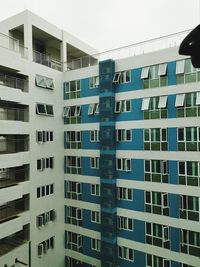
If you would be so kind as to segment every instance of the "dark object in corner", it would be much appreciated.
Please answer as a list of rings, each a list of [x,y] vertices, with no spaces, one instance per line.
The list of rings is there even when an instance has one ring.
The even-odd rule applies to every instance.
[[[191,56],[192,65],[196,68],[200,68],[200,25],[199,25],[189,33],[185,38],[180,45],[179,50],[179,54],[182,55],[187,55]]]

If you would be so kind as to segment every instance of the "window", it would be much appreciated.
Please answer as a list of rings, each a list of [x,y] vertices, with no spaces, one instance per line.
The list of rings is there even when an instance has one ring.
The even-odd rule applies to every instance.
[[[49,116],[53,116],[54,114],[53,109],[53,105],[44,104],[40,103],[37,103],[36,106],[36,114],[41,115]]]
[[[167,150],[168,146],[167,137],[167,129],[156,128],[153,128],[149,129],[144,129],[144,150],[160,150],[164,151]]]
[[[82,183],[78,182],[68,181],[67,180],[66,197],[70,199],[81,200],[82,198]]]
[[[76,156],[68,156],[66,157],[67,173],[77,174],[81,174],[81,158]]]
[[[82,250],[82,246],[83,240],[82,235],[71,232],[67,232],[67,248],[75,251],[81,252]]]
[[[117,142],[119,142],[128,141],[126,142],[132,141],[132,131],[129,129],[117,129],[116,132],[116,138]]]
[[[54,134],[53,131],[36,131],[36,140],[38,143],[51,142],[52,142],[54,138]]]
[[[185,128],[177,128],[178,136],[178,151],[200,151],[200,131],[198,127],[187,127]]]
[[[146,191],[145,194],[145,211],[151,213],[158,214],[162,215],[169,216],[169,205],[168,194],[163,192]]]
[[[40,214],[36,217],[36,226],[39,227],[46,225],[49,221],[55,221],[56,217],[56,213],[55,210],[50,210],[50,211]]]
[[[200,116],[200,105],[199,107],[200,101],[200,93],[198,92],[192,92],[194,93],[181,94],[177,95],[176,98],[176,105],[177,109],[176,111],[177,117],[193,117]]]
[[[192,186],[200,186],[200,163],[198,162],[191,161],[187,161],[183,162],[181,160],[178,164],[179,178],[179,184],[187,185]]]
[[[101,243],[100,240],[94,239],[92,237],[91,242],[91,248],[92,250],[96,250],[96,251],[100,252],[101,247]]]
[[[93,104],[89,104],[88,111],[88,115],[100,114],[99,113],[99,103],[95,103]]]
[[[148,67],[144,67],[142,70],[141,74],[141,78],[143,81],[143,87],[144,89],[148,88],[152,88],[157,87],[167,86],[167,64],[165,63],[163,63],[159,65],[155,65]]]
[[[71,107],[67,106],[69,107],[64,107],[63,113],[64,121],[65,124],[76,124],[81,122],[81,106],[69,106]]]
[[[131,110],[131,100],[119,100],[121,101],[116,101],[115,106],[115,113],[130,112]]]
[[[99,130],[91,130],[90,133],[90,142],[99,142]]]
[[[67,131],[65,137],[66,135],[66,148],[71,149],[80,149],[81,147],[81,131]]]
[[[134,260],[134,253],[133,249],[131,249],[127,247],[122,246],[118,246],[118,254],[119,258],[132,261]]]
[[[200,253],[200,233],[198,232],[197,232],[186,230],[181,229],[180,232],[180,241],[181,245],[180,248],[182,253],[184,253],[198,257],[199,257]]]
[[[161,257],[148,254],[147,253],[147,257],[146,262],[147,262],[146,267],[170,267],[170,261],[167,259],[161,258]]]
[[[199,221],[199,198],[197,197],[192,196],[180,195],[180,218],[186,219],[188,220]]]
[[[92,222],[100,224],[101,220],[100,216],[100,212],[96,211],[91,211],[91,222]]]
[[[91,195],[100,196],[100,185],[98,184],[91,184],[90,187]]]
[[[195,82],[200,80],[200,76],[199,69],[194,68],[191,62],[191,60],[189,57],[188,59],[180,60],[176,62],[176,83],[179,84],[186,83]]]
[[[53,169],[54,167],[54,158],[52,157],[48,157],[50,158],[42,158],[37,160],[37,170],[44,171],[44,169],[51,168],[49,169]]]
[[[69,224],[77,225],[78,226],[82,226],[82,209],[76,207],[68,206],[66,208],[67,214],[67,218],[66,222]]]
[[[43,256],[49,249],[53,249],[54,247],[54,242],[55,244],[54,240],[55,238],[53,235],[52,237],[38,244],[37,248],[38,250],[38,256]]]
[[[146,243],[156,246],[157,246],[169,249],[170,248],[169,231],[169,226],[162,225],[153,223],[146,223]]]
[[[43,186],[37,188],[37,198],[39,198],[52,194],[54,194],[54,184],[51,184]]]
[[[120,159],[116,159],[116,169],[119,171],[123,171],[130,172],[132,170],[131,165],[131,159],[121,158]]]
[[[117,190],[117,191],[118,200],[128,200],[132,201],[133,199],[133,189],[129,188],[122,187],[118,187]]]
[[[52,90],[55,88],[53,79],[46,77],[36,74],[35,78],[35,82],[36,86],[46,88]]]
[[[90,77],[89,80],[89,87],[91,88],[95,88],[99,86],[99,76],[93,76],[95,77]]]
[[[168,163],[167,161],[159,160],[145,160],[145,181],[158,182],[164,183],[168,183]]]
[[[167,102],[167,98],[163,96],[155,96],[157,97],[145,98],[143,100],[141,109],[144,111],[144,119],[158,119],[167,118],[168,114],[167,113],[167,107],[166,109]]]
[[[71,81],[66,83],[64,83],[65,92],[64,90],[64,98],[65,100],[69,99],[73,99],[80,98],[81,87],[80,84],[80,80],[73,80],[75,81]]]
[[[99,157],[91,157],[90,160],[90,168],[99,169]]]
[[[121,230],[127,230],[132,231],[133,229],[133,219],[121,216],[118,216],[118,228]]]
[[[117,73],[114,74],[113,83],[118,83],[122,84],[123,83],[127,83],[131,81],[131,74],[130,70],[126,70],[128,71],[124,71]]]

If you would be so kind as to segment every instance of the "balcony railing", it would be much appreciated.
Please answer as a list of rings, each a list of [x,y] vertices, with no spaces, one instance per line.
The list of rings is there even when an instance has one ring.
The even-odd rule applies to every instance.
[[[190,31],[191,30],[186,30],[188,31],[183,31],[173,34],[152,39],[134,44],[115,49],[110,50],[96,54],[75,59],[64,63],[64,71],[74,70],[77,69],[92,66],[98,64],[99,61],[110,59],[116,60],[128,57],[131,57],[144,54],[161,50],[173,47],[179,46],[182,41]]]
[[[16,78],[18,77],[13,77],[8,75],[2,74],[0,74],[0,86],[13,87],[11,88],[19,89],[23,91],[27,91],[28,85],[28,81],[24,79]]]
[[[9,138],[5,137],[1,138],[0,136],[0,154],[15,153],[20,152],[24,152],[29,150],[29,138],[17,139]]]
[[[2,33],[0,33],[0,47],[2,47],[16,52],[20,54],[22,58],[27,58],[28,54],[28,49],[19,43],[19,40],[16,39],[12,37],[6,35]]]
[[[1,169],[0,176],[0,188],[3,188],[15,185],[21,182],[28,181],[29,179],[29,169],[28,165],[24,165],[28,167],[19,168],[15,168]]]
[[[13,108],[1,108],[0,106],[0,120],[8,120],[19,121],[28,122],[28,114],[29,114],[27,109]]]
[[[0,206],[0,223],[2,223],[6,221],[10,220],[16,217],[21,213],[27,211],[29,208],[29,197],[27,196],[22,199],[17,200],[9,202],[8,202],[4,205]]]
[[[33,61],[40,64],[44,65],[59,71],[62,71],[62,63],[58,60],[46,54],[40,53],[42,52],[34,51],[33,52]]]
[[[12,235],[7,237],[0,240],[0,256],[4,255],[10,252],[16,248],[20,246],[21,246],[27,242],[28,242],[29,238],[29,230],[28,226],[24,226],[22,230]]]

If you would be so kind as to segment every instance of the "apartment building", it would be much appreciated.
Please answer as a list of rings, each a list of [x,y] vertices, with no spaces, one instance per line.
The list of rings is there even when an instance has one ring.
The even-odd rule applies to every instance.
[[[198,267],[200,262],[200,228],[199,224],[200,172],[200,119],[200,71],[192,66],[189,58],[178,55],[178,46],[185,35],[185,32],[148,42],[101,54],[81,41],[28,11],[25,11],[0,23],[0,203],[0,266],[9,267],[27,266],[85,267]]]

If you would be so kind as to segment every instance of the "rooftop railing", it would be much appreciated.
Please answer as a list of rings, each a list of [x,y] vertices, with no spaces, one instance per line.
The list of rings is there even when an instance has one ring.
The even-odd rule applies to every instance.
[[[115,49],[110,50],[96,54],[75,59],[68,62],[64,63],[64,71],[74,70],[77,69],[92,66],[98,64],[99,61],[108,60],[106,59],[111,59],[115,60],[140,55],[157,51],[173,47],[175,47],[179,46],[182,41],[190,31],[191,30],[185,30],[187,31],[182,31],[177,33],[157,38],[152,39],[134,44]]]
[[[57,70],[62,71],[62,63],[58,60],[54,58],[47,54],[42,53],[37,51],[33,51],[33,61],[40,64],[44,65]]]
[[[2,33],[0,33],[0,47],[2,47],[16,52],[20,54],[22,58],[27,58],[28,54],[28,49],[19,43],[19,40],[16,39],[10,36],[8,36]]]

